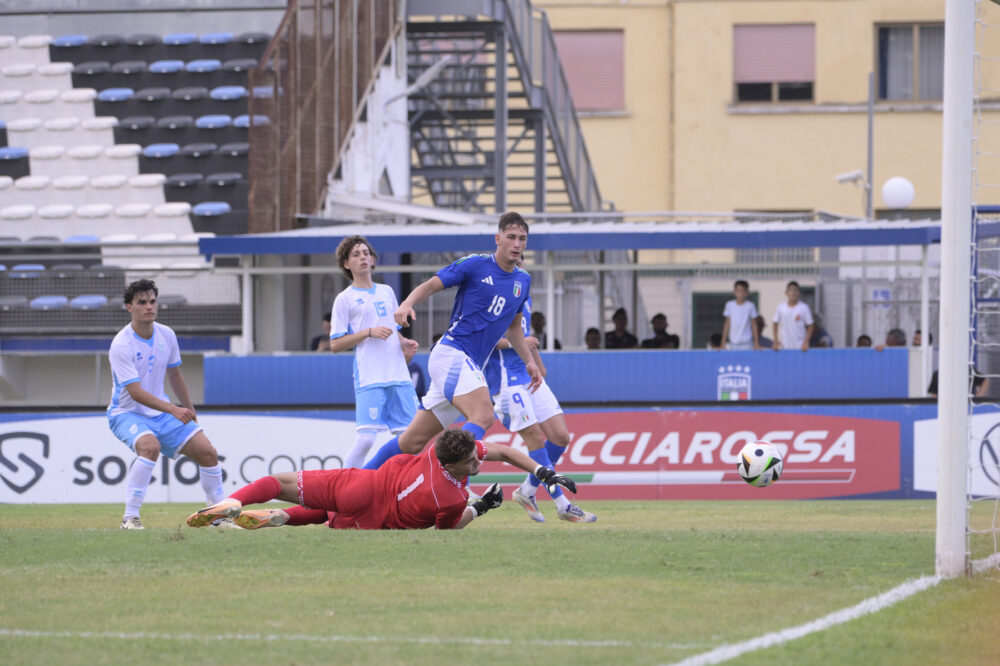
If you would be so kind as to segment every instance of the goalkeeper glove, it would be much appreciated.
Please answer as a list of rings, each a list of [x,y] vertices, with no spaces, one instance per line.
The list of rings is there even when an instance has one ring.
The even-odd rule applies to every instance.
[[[503,501],[503,493],[502,489],[498,483],[493,483],[480,498],[472,504],[472,508],[476,512],[477,516],[481,516],[490,510],[500,507]]]
[[[550,494],[554,492],[558,486],[562,486],[575,494],[577,490],[575,482],[571,479],[557,473],[553,469],[541,466],[539,466],[534,473],[537,478],[543,483]]]

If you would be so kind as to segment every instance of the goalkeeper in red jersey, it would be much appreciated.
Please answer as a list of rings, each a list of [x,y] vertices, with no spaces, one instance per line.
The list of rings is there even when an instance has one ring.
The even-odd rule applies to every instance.
[[[526,455],[508,446],[477,441],[467,430],[449,430],[439,436],[435,444],[419,454],[394,456],[377,470],[347,469],[288,472],[262,478],[235,492],[227,499],[198,511],[187,518],[190,527],[203,527],[220,518],[229,518],[245,529],[290,525],[328,523],[330,527],[345,529],[461,529],[489,510],[500,506],[503,498],[499,484],[493,484],[478,501],[469,506],[466,478],[478,474],[481,463],[486,460],[503,461],[533,474],[552,490],[558,485],[575,492],[575,482],[538,464]],[[243,506],[265,502],[276,499],[299,504],[288,509],[245,510]]]

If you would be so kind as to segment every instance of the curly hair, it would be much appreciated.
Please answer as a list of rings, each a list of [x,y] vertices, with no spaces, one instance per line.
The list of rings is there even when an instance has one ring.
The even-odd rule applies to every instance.
[[[372,267],[374,271],[374,265],[378,255],[371,243],[365,237],[358,235],[354,235],[344,238],[340,243],[336,251],[336,255],[337,263],[343,273],[348,279],[353,281],[353,276],[351,271],[347,269],[345,265],[349,258],[352,251],[356,245],[361,244],[365,245],[368,249],[372,257],[373,262]]]
[[[442,433],[435,442],[435,453],[440,463],[444,465],[460,462],[467,459],[476,446],[475,439],[471,433],[465,430],[457,429],[449,429]]]
[[[530,232],[528,224],[525,220],[519,213],[511,211],[504,214],[500,217],[498,225],[498,231],[501,233],[513,226],[521,226],[526,233]]]
[[[144,279],[140,279],[129,284],[126,288],[123,297],[123,304],[132,304],[135,295],[152,291],[155,297],[158,295],[158,289],[156,285],[152,280]]]

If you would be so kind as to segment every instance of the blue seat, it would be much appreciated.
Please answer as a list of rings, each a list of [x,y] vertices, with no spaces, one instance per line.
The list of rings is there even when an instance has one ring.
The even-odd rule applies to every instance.
[[[230,116],[222,114],[211,114],[198,117],[195,122],[196,127],[203,129],[218,129],[228,127],[232,125],[232,119]]]
[[[35,310],[52,310],[64,308],[68,305],[69,299],[63,295],[41,295],[30,300],[29,307]]]
[[[197,40],[197,36],[195,33],[185,32],[181,32],[177,33],[172,33],[163,37],[163,43],[167,45],[176,46],[182,46],[192,44]]]
[[[202,35],[199,40],[201,44],[208,44],[212,45],[217,44],[226,44],[233,40],[233,33],[225,31],[221,32],[210,32]]]
[[[252,89],[252,96],[256,99],[273,99],[274,95],[274,91],[273,86],[263,85],[265,86],[254,86]]]
[[[180,148],[177,143],[154,143],[143,148],[142,155],[148,158],[168,158],[174,156],[179,152]]]
[[[109,88],[101,91],[98,95],[98,100],[102,102],[124,102],[134,97],[135,91],[131,88],[123,88]]]
[[[220,100],[224,101],[242,99],[248,97],[248,91],[244,86],[236,85],[230,85],[228,86],[220,86],[215,88],[210,91],[210,97],[214,100]]]
[[[234,126],[244,128],[252,126],[263,126],[271,124],[268,116],[259,114],[253,114],[252,116],[248,114],[244,114],[234,118],[233,123]]]
[[[10,146],[0,148],[0,160],[16,160],[26,158],[29,156],[29,149],[22,147]]]
[[[185,61],[173,59],[167,59],[165,60],[157,60],[150,64],[148,68],[150,72],[158,74],[169,74],[183,71],[185,67]]]
[[[51,46],[62,48],[80,47],[88,43],[89,39],[86,35],[78,34],[69,34],[57,36],[51,41]]]
[[[8,275],[13,279],[34,279],[39,277],[45,270],[44,264],[33,264],[25,263],[12,266]]]
[[[85,294],[74,297],[68,304],[73,309],[85,310],[98,309],[107,306],[108,302],[108,297],[102,294]]]
[[[192,209],[193,214],[200,217],[211,217],[220,216],[231,212],[232,208],[228,203],[221,201],[207,201],[196,204]]]
[[[95,243],[99,242],[99,237],[95,235],[85,234],[78,234],[67,237],[62,241],[65,243]]]
[[[185,65],[185,71],[192,73],[205,73],[218,71],[221,67],[221,61],[217,59],[200,59],[196,60],[192,60]]]

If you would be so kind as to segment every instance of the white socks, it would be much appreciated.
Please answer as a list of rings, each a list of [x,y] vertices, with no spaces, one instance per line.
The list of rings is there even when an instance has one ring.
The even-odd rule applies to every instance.
[[[199,466],[200,476],[200,482],[209,505],[215,504],[225,498],[223,486],[221,465],[217,464],[215,466],[209,467],[203,467]]]
[[[369,429],[364,429],[357,432],[356,439],[345,459],[343,465],[344,468],[361,468],[369,451],[376,439],[377,434],[377,430]]]
[[[127,497],[124,518],[136,517],[140,515],[140,511],[156,462],[140,456],[135,459],[127,478]]]

